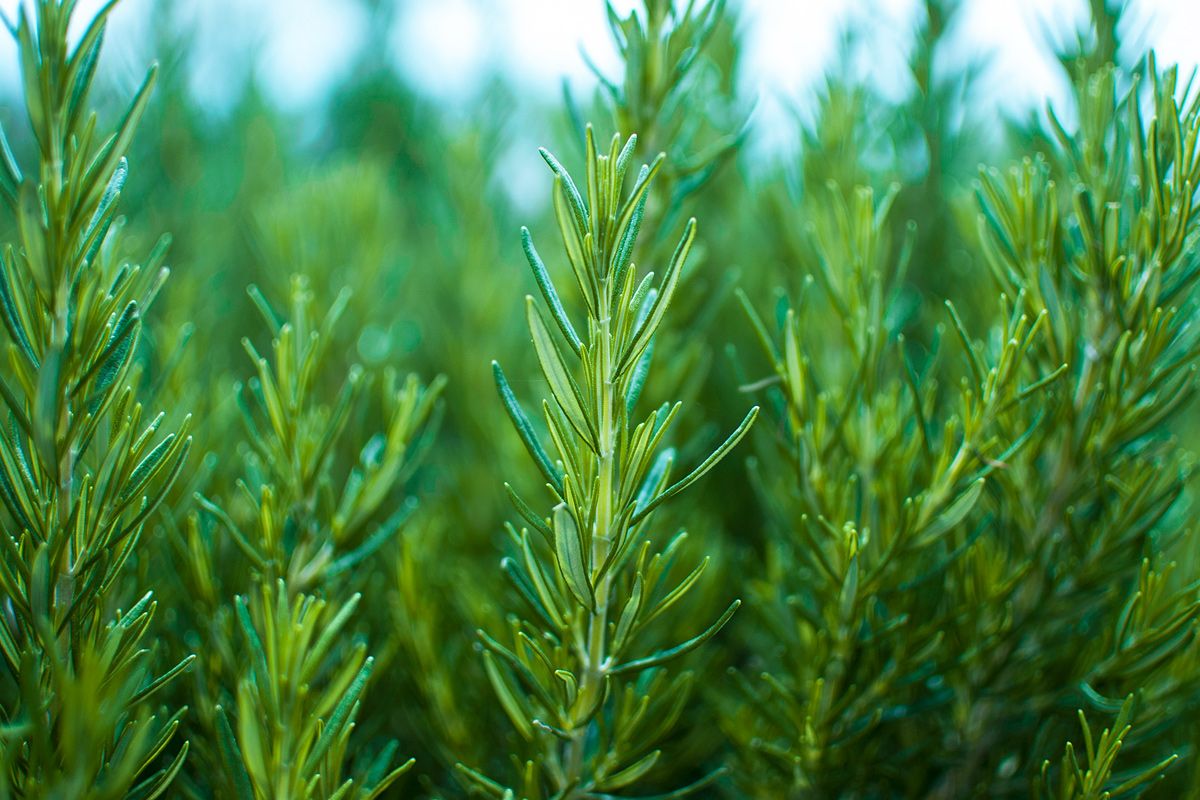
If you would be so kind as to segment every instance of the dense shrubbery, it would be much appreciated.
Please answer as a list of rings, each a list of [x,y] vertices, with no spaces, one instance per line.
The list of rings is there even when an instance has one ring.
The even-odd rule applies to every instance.
[[[1200,246],[1200,91],[1122,43],[1125,9],[1093,0],[1090,27],[1058,54],[1073,103],[1023,124],[1001,122],[973,103],[974,69],[942,64],[958,1],[926,0],[910,53],[911,93],[889,101],[852,73],[830,73],[791,163],[746,163],[749,101],[738,96],[736,6],[646,0],[627,16],[608,9],[622,73],[598,76],[597,94],[516,122],[544,138],[546,212],[515,220],[500,156],[512,134],[500,84],[467,126],[415,94],[381,59],[388,3],[356,68],[319,117],[321,136],[301,141],[251,83],[225,118],[198,109],[176,58],[116,108],[93,91],[108,12],[79,19],[70,0],[36,0],[11,21],[24,92],[1,116],[0,411],[0,798],[751,797],[1185,796],[1200,787],[1199,563],[1190,508]],[[159,50],[187,51],[168,21],[172,3],[155,6]]]

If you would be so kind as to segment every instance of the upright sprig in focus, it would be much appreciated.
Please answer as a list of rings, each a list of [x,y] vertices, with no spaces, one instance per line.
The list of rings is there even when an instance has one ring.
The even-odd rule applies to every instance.
[[[556,457],[552,458],[498,365],[493,365],[498,388],[518,433],[546,481],[554,506],[546,515],[513,492],[512,500],[526,527],[509,529],[515,552],[502,566],[528,604],[529,619],[513,618],[504,642],[481,631],[486,671],[521,740],[517,757],[525,763],[514,791],[467,767],[461,769],[469,784],[497,798],[512,790],[522,797],[591,798],[642,782],[661,756],[655,744],[669,733],[686,700],[690,681],[686,673],[672,678],[659,667],[708,641],[732,616],[740,603],[736,599],[712,625],[683,641],[657,642],[652,622],[682,599],[704,571],[704,561],[682,578],[673,577],[674,558],[682,533],[652,553],[651,526],[655,510],[698,480],[742,439],[758,412],[755,407],[731,436],[689,474],[672,481],[673,451],[661,445],[681,406],[667,404],[636,422],[638,399],[651,362],[654,338],[674,294],[695,236],[695,220],[691,220],[660,280],[639,272],[629,258],[640,227],[646,195],[664,157],[642,167],[628,195],[622,192],[637,138],[614,136],[607,154],[597,153],[590,126],[586,135],[586,183],[582,195],[562,165],[547,151],[541,153],[555,175],[555,209],[565,250],[586,315],[586,327],[580,335],[526,229],[522,231],[524,247],[544,302],[527,297],[526,313],[536,355],[550,390],[541,407]],[[691,788],[709,784],[712,774]]]
[[[659,152],[667,154],[648,192],[643,213],[644,230],[630,258],[647,264],[668,262],[674,250],[676,227],[692,215],[723,214],[736,199],[737,181],[724,168],[736,158],[748,128],[749,111],[737,92],[738,33],[736,13],[725,0],[640,0],[623,15],[609,2],[605,2],[610,38],[619,56],[619,66],[610,76],[588,62],[599,81],[599,113],[609,115],[616,130],[637,131],[634,160],[649,159]],[[649,390],[689,403],[702,401],[713,394],[713,341],[719,341],[718,323],[736,282],[742,245],[730,225],[711,228],[692,260],[707,266],[677,292],[671,317],[659,333],[659,342],[672,353],[651,378]],[[680,432],[680,447],[691,449],[690,434]],[[578,123],[580,143],[584,140],[582,123]]]
[[[0,198],[15,220],[18,242],[0,253],[0,319],[7,334],[0,390],[0,591],[6,610],[0,617],[0,694],[5,725],[0,734],[0,796],[151,798],[163,793],[183,763],[188,745],[168,753],[180,711],[161,719],[149,701],[153,693],[186,667],[190,657],[157,677],[152,671],[153,646],[148,637],[157,607],[143,588],[130,595],[123,574],[156,510],[183,467],[190,443],[185,419],[166,434],[163,413],[144,421],[135,355],[146,312],[166,278],[165,237],[141,265],[121,260],[117,207],[128,171],[125,155],[153,85],[153,67],[113,132],[106,135],[87,103],[112,2],[87,24],[74,49],[67,44],[75,3],[41,0],[21,7],[10,31],[16,40],[27,113],[37,153],[37,165],[25,175],[0,133]]]

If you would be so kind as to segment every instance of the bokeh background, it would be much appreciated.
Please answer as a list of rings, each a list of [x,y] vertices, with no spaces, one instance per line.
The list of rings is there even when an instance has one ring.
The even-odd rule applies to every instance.
[[[228,598],[254,584],[234,545],[191,501],[196,491],[252,526],[255,510],[238,494],[237,481],[262,478],[240,422],[235,389],[254,373],[241,340],[267,353],[271,337],[245,288],[255,284],[277,308],[287,307],[295,275],[306,276],[315,318],[347,287],[353,291],[314,390],[313,407],[331,403],[353,363],[381,376],[390,369],[447,379],[436,442],[400,491],[421,501],[397,537],[329,592],[363,592],[355,634],[365,637],[378,663],[358,735],[367,743],[393,739],[420,764],[413,784],[429,796],[459,796],[453,765],[460,761],[498,771],[509,769],[508,725],[481,670],[474,631],[499,629],[520,602],[497,568],[512,513],[503,482],[536,497],[540,483],[495,396],[490,361],[498,358],[527,403],[542,392],[521,316],[521,295],[534,289],[521,253],[519,225],[552,243],[551,183],[535,148],[549,145],[572,170],[580,163],[582,121],[593,120],[604,142],[621,119],[634,119],[652,147],[673,151],[653,238],[645,233],[643,259],[660,264],[688,215],[700,218],[700,242],[686,289],[675,302],[647,397],[655,404],[679,397],[688,410],[676,434],[681,463],[698,461],[740,420],[751,400],[741,388],[763,377],[753,333],[733,296],[736,285],[762,310],[799,286],[813,255],[801,240],[798,211],[827,180],[901,187],[893,214],[896,242],[909,218],[921,222],[902,306],[914,343],[934,338],[930,297],[950,297],[984,331],[996,302],[978,254],[972,187],[980,161],[1003,166],[1046,143],[1044,107],[1051,102],[1071,129],[1070,61],[1090,14],[1085,0],[746,0],[734,2],[672,108],[621,108],[596,73],[619,83],[625,70],[600,0],[123,0],[113,14],[94,98],[112,120],[143,79],[148,61],[160,63],[157,86],[129,158],[131,171],[121,202],[130,253],[147,253],[162,233],[170,233],[172,276],[138,344],[147,386],[174,424],[191,412],[197,444],[187,475],[135,565],[132,585],[153,586],[163,608],[162,657],[203,656],[168,701],[195,709],[184,722],[193,745],[180,787],[187,796],[207,797],[206,776],[219,773],[210,706],[227,695],[244,663],[211,642],[236,642]],[[666,642],[718,615],[733,591],[766,593],[781,562],[745,476],[749,454],[769,449],[765,435],[706,479],[725,491],[698,492],[661,523],[691,529],[685,557],[713,556],[710,578]],[[658,781],[664,789],[696,777],[697,766],[724,761],[731,734],[712,725],[730,665],[758,669],[764,625],[749,613],[724,644],[688,662],[702,677]],[[1132,2],[1114,41],[1081,47],[1134,69],[1148,47],[1188,75],[1200,60],[1200,5],[1190,0]],[[21,115],[15,47],[0,35],[0,120],[25,164],[32,150]],[[346,429],[336,466],[346,473],[383,425],[385,403],[372,395]],[[211,557],[198,576],[184,530],[203,538]],[[636,4],[620,0],[612,5],[624,17]],[[81,18],[101,3],[81,0]],[[0,0],[10,18],[18,0]]]
[[[496,80],[518,89],[515,110],[557,101],[564,80],[579,91],[596,84],[581,54],[610,74],[619,61],[606,25],[603,4],[578,0],[123,0],[112,16],[106,54],[110,79],[133,89],[148,58],[158,59],[166,70],[175,72],[206,116],[230,115],[251,82],[271,106],[308,121],[298,132],[303,137],[320,137],[321,126],[311,119],[328,107],[357,70],[365,48],[420,96],[450,115],[469,119],[479,100],[493,92]],[[735,4],[742,52],[737,80],[739,94],[756,100],[750,151],[772,153],[794,147],[798,127],[792,111],[811,105],[812,94],[827,69],[843,55],[839,45],[848,35],[870,43],[855,56],[855,69],[890,96],[898,97],[911,90],[904,66],[923,7],[917,0],[747,0]],[[1064,100],[1068,85],[1047,45],[1069,40],[1087,17],[1087,0],[965,0],[950,32],[939,68],[952,70],[981,57],[987,63],[977,88],[1004,114],[1023,115],[1050,99]],[[1129,36],[1131,47],[1154,47],[1163,63],[1178,63],[1185,71],[1200,62],[1200,6],[1188,0],[1140,0]],[[19,85],[13,42],[0,40],[0,91],[11,97]],[[153,30],[179,37],[170,51],[155,50]],[[85,18],[102,4],[101,0],[81,0],[79,13]],[[633,0],[616,0],[612,6],[624,15],[635,6]],[[1,0],[0,9],[10,16],[21,0]]]

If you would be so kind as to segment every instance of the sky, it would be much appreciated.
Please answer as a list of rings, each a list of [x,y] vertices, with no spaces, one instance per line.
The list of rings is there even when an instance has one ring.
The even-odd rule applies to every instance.
[[[489,71],[499,70],[530,92],[552,101],[565,78],[580,89],[594,84],[579,53],[582,49],[600,68],[615,71],[616,60],[600,0],[408,0],[388,36],[391,60],[423,91],[449,105],[469,109]],[[320,103],[346,72],[372,21],[354,0],[177,0],[177,23],[191,30],[200,43],[194,61],[187,65],[195,93],[217,112],[232,98],[222,94],[223,71],[249,51],[270,95],[283,109],[299,111]],[[918,14],[918,0],[730,0],[742,20],[745,96],[757,98],[758,127],[769,132],[788,107],[803,105],[835,53],[839,32],[849,28],[872,30],[871,62],[862,65],[871,81],[886,91],[902,93],[904,48]],[[1045,51],[1045,36],[1065,38],[1085,16],[1085,0],[968,0],[954,36],[956,51],[964,58],[989,53],[992,61],[983,83],[1004,113],[1022,114],[1062,95],[1065,90]],[[1200,3],[1195,0],[1133,0],[1139,17],[1147,21],[1142,40],[1158,50],[1161,63],[1179,62],[1187,71],[1200,62]],[[139,48],[151,0],[123,0],[114,12],[107,41],[109,68],[118,80],[136,84],[150,55]],[[11,37],[0,35],[0,90],[10,94],[18,79]],[[0,0],[0,8],[11,20],[21,0]],[[83,15],[93,13],[103,0],[79,0]],[[614,0],[619,11],[630,9],[634,0]],[[855,25],[856,19],[870,19],[870,26]]]

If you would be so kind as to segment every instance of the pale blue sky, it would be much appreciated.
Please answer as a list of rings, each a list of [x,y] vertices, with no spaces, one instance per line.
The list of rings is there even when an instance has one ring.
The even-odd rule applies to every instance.
[[[613,66],[615,58],[599,0],[409,0],[389,36],[394,61],[427,93],[468,110],[488,70],[499,70],[548,100],[556,96],[564,76],[581,88],[591,83],[578,51],[582,48],[602,67]],[[298,110],[321,100],[349,66],[348,58],[362,42],[371,22],[353,0],[187,0],[178,3],[179,23],[193,31],[200,42],[195,62],[188,65],[196,92],[218,111],[227,98],[222,95],[222,71],[251,51],[270,95],[284,108]],[[759,98],[758,120],[781,118],[784,105],[805,99],[834,55],[838,30],[851,26],[871,32],[870,62],[862,66],[877,85],[902,93],[904,48],[917,15],[919,0],[730,0],[743,22],[745,94]],[[968,0],[955,42],[962,55],[993,53],[992,67],[985,79],[1002,110],[1017,114],[1061,94],[1062,87],[1041,43],[1043,29],[1065,36],[1084,15],[1085,0]],[[1158,50],[1162,62],[1178,61],[1190,70],[1200,59],[1200,3],[1195,0],[1134,0],[1137,17],[1147,20],[1145,42]],[[107,53],[111,72],[133,85],[150,55],[136,46],[151,0],[124,0],[114,14]],[[17,78],[12,42],[0,36],[0,88],[12,89]],[[0,9],[10,16],[20,0],[0,0]],[[80,0],[84,13],[99,6],[102,0]],[[634,0],[616,0],[619,10],[630,7]],[[855,26],[860,17],[871,24]]]

